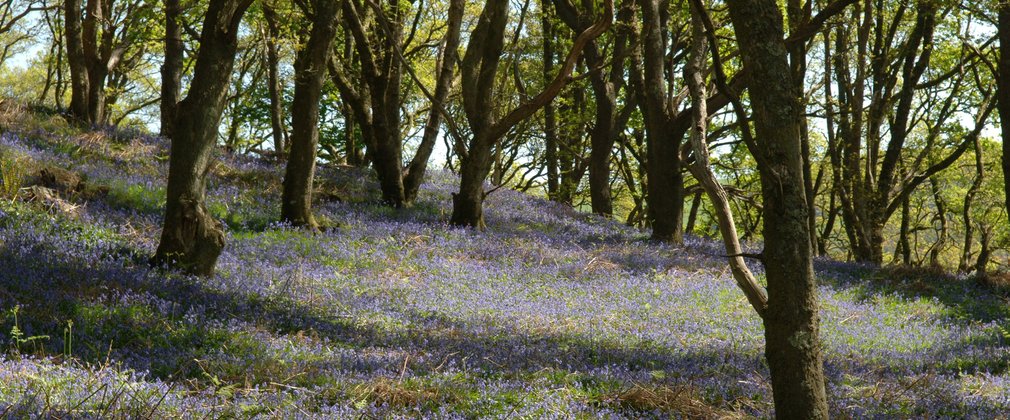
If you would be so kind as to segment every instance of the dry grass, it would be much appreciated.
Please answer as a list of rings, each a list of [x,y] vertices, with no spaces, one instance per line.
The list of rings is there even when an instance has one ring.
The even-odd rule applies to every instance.
[[[379,378],[370,382],[358,385],[351,390],[351,394],[355,400],[366,401],[377,406],[383,405],[400,408],[413,407],[433,403],[444,404],[458,401],[457,396],[440,387],[423,384],[402,382],[389,378]]]
[[[693,388],[688,386],[645,386],[638,384],[631,387],[599,397],[599,403],[614,405],[642,412],[649,412],[657,410],[693,419],[732,419],[747,418],[743,414],[715,407],[702,401]]]

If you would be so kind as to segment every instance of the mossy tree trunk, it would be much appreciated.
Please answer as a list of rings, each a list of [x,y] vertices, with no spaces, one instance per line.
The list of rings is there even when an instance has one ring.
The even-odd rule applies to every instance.
[[[169,139],[174,136],[174,124],[177,106],[180,98],[184,55],[184,47],[182,37],[182,26],[180,22],[181,8],[179,0],[164,0],[165,17],[164,62],[161,68],[161,99],[160,103],[161,121],[160,135]]]
[[[270,103],[271,135],[276,156],[280,159],[284,159],[288,149],[287,141],[288,135],[283,122],[283,108],[281,96],[279,57],[279,47],[277,42],[280,32],[278,17],[273,4],[265,1],[262,4],[264,19],[266,23],[266,30],[264,34],[266,51],[266,63],[268,70],[268,91]]]
[[[677,98],[668,94],[666,74],[672,72],[672,63],[667,62],[667,41],[663,33],[669,22],[669,13],[661,8],[660,0],[639,0],[643,18],[642,31],[642,79],[636,83],[641,97],[640,105],[646,129],[646,170],[648,181],[646,188],[647,213],[652,227],[652,238],[658,240],[679,243],[683,241],[683,179],[679,149],[685,133],[674,127],[674,122],[679,116]]]
[[[221,224],[210,215],[205,205],[206,180],[212,164],[212,155],[225,102],[237,48],[237,39],[241,18],[253,0],[211,0],[203,25],[200,44],[189,94],[180,102],[175,122],[175,134],[171,144],[165,215],[161,239],[152,263],[159,265],[168,264],[195,275],[208,276],[213,274],[217,259],[224,247],[224,235]]]
[[[298,53],[295,64],[295,89],[292,108],[292,126],[290,154],[283,183],[281,219],[294,225],[316,229],[318,226],[312,214],[313,183],[319,132],[319,105],[328,62],[332,51],[332,43],[336,33],[338,4],[328,0],[315,0],[310,3],[312,10],[305,10],[305,14],[311,19],[311,29],[309,39]]]
[[[776,417],[783,418],[826,419],[828,414],[820,339],[817,291],[812,265],[813,251],[810,239],[807,212],[811,211],[804,186],[801,144],[802,106],[799,102],[799,82],[792,79],[785,46],[782,14],[775,0],[728,0],[729,12],[740,48],[753,110],[753,118],[758,148],[751,151],[757,161],[761,180],[765,222],[764,229],[765,248],[763,254],[768,284],[768,305],[763,317],[766,334],[766,357],[770,368]]]

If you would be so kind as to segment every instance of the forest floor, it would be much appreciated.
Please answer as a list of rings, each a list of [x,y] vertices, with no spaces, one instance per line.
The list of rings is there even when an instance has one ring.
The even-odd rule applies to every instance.
[[[29,113],[7,106],[0,117],[0,174],[29,183],[40,169],[63,168],[85,176],[84,185],[58,198],[41,189],[24,189],[0,206],[0,417],[20,418],[34,413],[65,417],[472,418],[726,418],[769,417],[773,412],[768,370],[763,358],[763,327],[732,279],[715,241],[690,237],[682,247],[650,242],[645,232],[502,188],[486,200],[486,232],[447,226],[454,175],[432,171],[414,207],[397,211],[378,205],[377,186],[367,171],[330,167],[319,170],[318,216],[332,228],[316,235],[277,224],[282,165],[221,154],[212,171],[208,195],[209,209],[227,225],[227,245],[214,278],[197,279],[149,268],[147,261],[158,241],[167,167],[167,142],[143,133],[105,131],[81,133],[67,127],[60,117]],[[836,417],[998,417],[1010,412],[1010,307],[1004,293],[976,281],[927,271],[883,269],[818,259],[825,367],[831,414]]]

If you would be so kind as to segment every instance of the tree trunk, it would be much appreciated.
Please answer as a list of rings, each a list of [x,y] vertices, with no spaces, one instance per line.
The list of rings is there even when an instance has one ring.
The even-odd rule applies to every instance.
[[[710,168],[707,140],[707,121],[708,115],[706,103],[707,97],[703,73],[706,48],[705,31],[701,13],[702,3],[694,0],[691,4],[692,42],[690,52],[684,71],[693,104],[693,123],[689,135],[689,139],[695,159],[689,169],[701,185],[712,203],[718,222],[719,228],[729,260],[729,265],[734,278],[752,306],[759,315],[763,315],[767,305],[767,296],[765,290],[760,286],[741,255],[742,251],[726,192]]]
[[[930,178],[930,182],[931,190],[937,213],[936,218],[940,223],[940,228],[937,234],[937,239],[930,249],[929,256],[930,266],[937,268],[941,267],[940,260],[940,255],[946,243],[947,237],[947,230],[946,207],[945,202],[940,194],[938,182],[935,178]]]
[[[408,205],[415,201],[426,170],[427,164],[435,144],[441,121],[442,110],[451,88],[454,77],[455,63],[458,57],[458,48],[460,41],[460,32],[464,8],[464,0],[452,0],[449,4],[447,33],[439,68],[439,73],[428,119],[425,125],[422,140],[415,155],[412,159],[403,178],[404,198]]]
[[[160,107],[161,113],[161,126],[160,133],[163,137],[172,138],[174,134],[174,123],[177,107],[181,93],[181,84],[184,54],[184,47],[182,37],[182,28],[179,21],[181,13],[180,0],[164,0],[165,16],[165,60],[161,69],[162,82]]]
[[[579,53],[587,44],[609,28],[613,18],[613,0],[606,0],[602,19],[578,35],[560,70],[551,82],[536,96],[496,120],[492,114],[496,73],[504,45],[504,32],[508,17],[508,2],[504,0],[496,0],[486,3],[476,27],[473,31],[463,60],[462,77],[463,105],[473,135],[468,150],[461,154],[461,185],[459,193],[453,195],[453,207],[452,223],[459,226],[483,227],[482,207],[483,195],[482,185],[490,170],[493,149],[504,135],[514,126],[532,115],[556,97],[566,84],[576,64]]]
[[[812,265],[812,251],[807,213],[810,209],[804,186],[800,134],[802,106],[799,102],[799,81],[792,81],[785,47],[782,14],[774,0],[728,0],[729,12],[739,45],[748,83],[759,150],[751,150],[757,160],[762,185],[765,246],[763,256],[768,284],[768,305],[764,318],[766,337],[766,355],[770,369],[776,416],[782,418],[826,419],[828,414],[822,356],[820,346],[817,290]]]
[[[976,276],[985,276],[987,269],[986,270],[991,254],[990,247],[992,235],[991,228],[983,226],[980,229],[980,249],[979,254],[975,263]]]
[[[104,125],[106,121],[105,83],[110,70],[112,47],[115,31],[111,25],[112,4],[114,0],[88,0],[86,8],[87,14],[83,22],[83,47],[88,75],[88,119],[91,124]]]
[[[403,207],[406,203],[403,180],[402,143],[400,130],[401,84],[403,64],[398,52],[401,47],[403,26],[399,3],[392,1],[386,3],[383,28],[376,28],[374,33],[367,32],[368,28],[364,19],[365,13],[358,9],[365,6],[354,1],[344,1],[342,5],[346,29],[353,38],[353,46],[361,67],[359,80],[352,80],[348,69],[338,60],[332,60],[330,68],[343,100],[352,110],[363,137],[367,152],[377,174],[384,203],[396,208]]]
[[[1002,152],[1001,165],[1003,170],[1005,205],[1010,218],[1010,122],[1010,101],[1010,3],[1000,2],[998,8],[998,36],[999,40],[998,81],[997,97],[998,101],[998,111],[1001,123]]]
[[[466,159],[462,159],[461,172],[461,182],[459,192],[452,195],[453,203],[453,211],[450,223],[457,226],[466,226],[481,229],[485,227],[482,209],[484,194],[483,186],[484,180],[490,171],[492,160],[491,147],[485,145],[494,141],[489,139],[475,138],[470,144],[477,147],[471,147]]]
[[[545,156],[547,171],[547,194],[549,199],[558,201],[559,189],[559,166],[558,135],[555,108],[552,102],[545,105],[543,112],[544,118]],[[554,72],[554,36],[556,36],[551,18],[544,9],[542,13],[542,23],[543,33],[542,37],[543,47],[543,80],[549,80]]]
[[[606,58],[600,50],[597,42],[591,40],[583,50],[583,56],[588,67],[596,70],[589,74],[595,103],[595,124],[590,134],[589,182],[592,212],[611,218],[613,211],[613,206],[610,182],[613,147],[619,131],[617,96],[624,82],[624,59],[614,59],[609,73],[602,71],[606,64]],[[587,29],[592,24],[592,10],[577,10],[569,0],[553,0],[559,16],[569,28],[578,33]],[[623,57],[627,41],[626,31],[621,31],[615,36],[613,57]],[[630,21],[634,10],[624,6],[622,18]],[[634,2],[625,0],[629,5]]]
[[[271,132],[274,150],[279,159],[283,159],[286,155],[288,148],[286,144],[287,134],[283,124],[283,112],[279,68],[279,55],[277,42],[280,32],[276,12],[271,4],[263,1],[262,6],[267,28],[265,36],[266,44],[266,62],[268,69],[268,89],[270,105]]]
[[[684,231],[689,234],[693,234],[695,228],[697,217],[698,212],[701,206],[703,191],[698,191],[693,197],[690,209],[688,216],[687,226]]]
[[[973,235],[973,226],[971,218],[971,208],[974,198],[980,190],[984,177],[984,169],[980,141],[976,138],[974,142],[975,154],[975,167],[976,173],[972,183],[964,198],[963,214],[965,234],[962,256],[959,262],[959,271],[966,272],[971,268],[970,265]]]
[[[192,274],[208,276],[213,274],[216,261],[224,246],[224,235],[221,224],[211,216],[204,205],[207,175],[212,161],[211,157],[217,136],[236,53],[239,22],[252,0],[212,0],[206,14],[190,92],[179,105],[171,147],[164,224],[160,243],[152,262],[157,265],[170,264]]]
[[[77,121],[87,121],[90,115],[88,99],[89,85],[88,74],[83,43],[82,30],[81,0],[65,0],[64,5],[65,34],[67,47],[67,60],[71,78],[71,94],[70,113]]]
[[[610,180],[610,174],[611,159],[617,128],[617,98],[616,86],[607,80],[601,70],[591,74],[590,81],[593,88],[596,111],[595,125],[591,134],[591,142],[589,172],[589,183],[592,212],[609,218],[613,213],[613,207]],[[592,59],[588,60],[592,68],[602,66],[604,59],[600,53],[595,50],[595,45],[591,44],[586,50]]]
[[[647,134],[646,151],[647,157],[646,166],[648,179],[647,196],[648,214],[651,222],[653,239],[681,243],[683,239],[683,178],[679,153],[683,133],[673,130],[671,114],[674,110],[667,98],[665,75],[666,45],[662,34],[667,22],[657,0],[640,0],[644,22],[643,33],[644,80],[640,87],[643,91],[641,105]]]
[[[313,183],[319,131],[319,105],[327,67],[332,51],[332,43],[336,33],[338,4],[327,0],[313,0],[312,26],[308,40],[298,55],[295,65],[295,90],[292,108],[292,121],[291,154],[286,169],[283,186],[281,219],[294,225],[315,229],[319,227],[312,214]]]
[[[911,265],[911,247],[909,239],[910,231],[910,204],[908,198],[902,202],[902,210],[898,244],[896,250],[894,259],[897,260],[900,256],[902,265]]]

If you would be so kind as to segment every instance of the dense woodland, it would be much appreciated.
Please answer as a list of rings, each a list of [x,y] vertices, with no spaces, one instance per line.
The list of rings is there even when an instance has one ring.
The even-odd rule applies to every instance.
[[[940,401],[943,388],[931,388],[907,402],[891,394],[865,396],[847,375],[874,369],[838,362],[837,334],[840,291],[857,276],[869,282],[914,284],[880,289],[955,306],[985,338],[964,344],[991,343],[969,364],[920,365],[893,383],[909,392],[926,375],[1005,375],[1005,325],[999,303],[973,312],[962,307],[970,296],[999,300],[1010,254],[1010,128],[999,123],[1010,116],[1010,6],[996,2],[932,0],[489,0],[9,0],[0,4],[1,183],[4,200],[0,252],[22,243],[21,253],[1,260],[10,266],[55,258],[23,241],[45,223],[25,214],[98,212],[106,216],[51,216],[70,224],[132,226],[114,257],[100,257],[159,279],[156,285],[118,279],[117,290],[175,289],[174,277],[227,291],[246,259],[264,252],[243,248],[283,231],[270,253],[303,252],[302,259],[374,225],[376,215],[485,239],[474,250],[497,247],[494,237],[548,255],[552,239],[579,261],[581,252],[642,253],[623,269],[609,257],[598,277],[667,273],[674,267],[708,267],[744,305],[729,311],[757,323],[760,366],[769,376],[754,394],[724,401],[717,382],[700,392],[643,387],[639,379],[617,379],[618,398],[593,400],[580,408],[539,408],[524,415],[599,416],[616,404],[615,416],[719,417],[730,413],[787,418],[936,414],[955,417],[979,415],[1010,405],[1007,386],[984,392],[1002,403],[979,403],[976,394]],[[392,381],[363,395],[344,390],[331,400],[379,417],[427,415],[492,415],[496,407],[457,407],[435,395],[396,394],[411,363],[409,355]],[[311,332],[320,340],[419,345],[394,334],[352,335],[310,315],[345,304],[330,295],[281,327],[270,314],[266,331]],[[18,355],[26,342],[16,309],[32,293],[0,290],[1,303],[16,308],[5,319]],[[201,298],[232,308],[285,306],[249,290],[253,305],[205,291]],[[527,221],[533,210],[572,221],[575,232]],[[572,361],[583,376],[601,356],[584,348]],[[191,375],[126,364],[161,381]],[[189,387],[208,379],[220,390],[222,381],[195,357],[200,371]],[[83,371],[100,357],[96,347],[81,357]],[[651,253],[667,256],[659,267],[638,261]],[[107,245],[78,238],[86,255]],[[10,408],[48,411],[15,399]],[[297,268],[279,259],[271,269],[286,272]],[[677,253],[696,255],[703,263],[678,261]],[[495,276],[474,274],[462,280],[480,283]],[[393,256],[376,266],[402,269]],[[455,237],[441,246],[469,249]],[[592,273],[596,254],[577,272]],[[265,373],[261,383],[289,385]],[[517,230],[518,224],[538,234],[536,241]],[[288,387],[320,392],[316,383]],[[873,363],[908,356],[886,353]],[[671,387],[665,374],[648,379]],[[266,274],[245,273],[252,285]],[[24,281],[45,274],[27,269]],[[915,351],[932,347],[921,336]],[[455,354],[421,351],[453,360]],[[96,346],[109,337],[94,332]],[[291,302],[307,298],[292,290]]]

